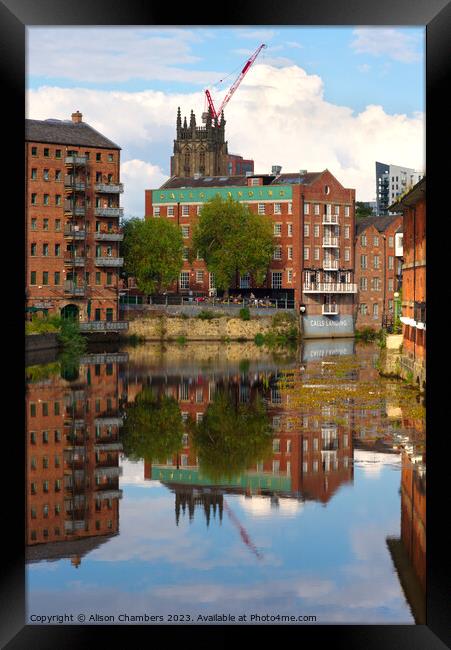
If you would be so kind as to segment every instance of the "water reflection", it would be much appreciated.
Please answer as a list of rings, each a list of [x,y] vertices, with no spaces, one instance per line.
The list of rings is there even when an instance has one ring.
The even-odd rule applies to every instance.
[[[61,373],[57,362],[35,367],[27,373],[27,559],[29,563],[29,609],[34,611],[81,610],[90,602],[95,611],[117,612],[124,593],[129,603],[163,613],[168,607],[207,612],[221,604],[231,611],[267,608],[287,613],[316,613],[322,622],[423,622],[425,580],[425,516],[424,413],[413,393],[398,383],[381,380],[377,372],[378,348],[335,340],[307,345],[295,353],[273,355],[249,345],[162,347],[148,345],[116,353],[86,354],[74,374]],[[68,588],[72,579],[60,562],[53,577],[36,570],[69,558],[81,577],[76,593]],[[102,605],[96,605],[94,591],[107,583],[110,591],[102,595]],[[411,575],[417,575],[418,589],[411,590]],[[204,571],[210,567],[209,580],[205,582]]]

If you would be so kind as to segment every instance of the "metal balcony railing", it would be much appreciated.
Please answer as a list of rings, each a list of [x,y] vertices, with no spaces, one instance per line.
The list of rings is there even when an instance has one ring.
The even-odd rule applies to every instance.
[[[100,426],[122,426],[123,424],[123,418],[119,417],[98,417],[94,419],[94,424]]]
[[[357,293],[357,284],[353,283],[305,283],[303,286],[303,292],[306,293]]]
[[[84,205],[77,205],[70,201],[65,201],[64,204],[64,211],[70,213],[76,216],[85,216],[86,212],[86,206]]]
[[[73,532],[77,530],[84,530],[85,528],[85,520],[75,520],[73,521],[65,521],[64,524],[65,532]]]
[[[110,467],[106,467],[96,468],[94,473],[96,477],[106,477],[113,478],[117,477],[122,476],[123,467],[114,467],[108,466]]]
[[[87,322],[81,322],[79,326],[81,332],[98,331],[111,331],[128,330],[129,325],[129,321],[89,321]]]
[[[115,267],[123,266],[124,262],[124,259],[119,257],[101,256],[103,257],[95,257],[95,263],[97,266],[101,266],[108,267],[106,266]]]
[[[322,246],[325,247],[331,247],[338,248],[339,246],[339,238],[337,237],[324,237],[322,241]]]
[[[89,159],[85,156],[71,155],[73,156],[69,156],[65,157],[65,164],[68,165],[77,165],[82,166],[87,164]]]
[[[111,452],[112,451],[122,451],[123,447],[122,443],[118,442],[112,442],[108,443],[103,443],[97,444],[97,442],[94,446],[95,451]]]
[[[119,207],[95,207],[94,212],[95,216],[120,217],[124,216],[123,215],[123,208]]]
[[[97,230],[94,234],[94,238],[97,240],[104,241],[121,241],[125,238],[123,233],[111,232],[97,232]]]
[[[339,215],[325,214],[324,213],[322,221],[323,225],[338,225],[339,223]]]
[[[85,238],[86,234],[86,230],[68,226],[67,225],[64,229],[64,236],[68,238],[71,238],[80,240]]]
[[[109,499],[122,498],[123,494],[123,490],[119,489],[115,490],[105,490],[97,492],[96,493],[96,499]]]
[[[85,288],[83,287],[77,286],[73,281],[67,280],[64,283],[64,291],[73,295],[78,296],[83,296],[85,293]]]
[[[66,175],[64,179],[64,184],[65,188],[71,191],[84,191],[86,188],[86,183],[83,181],[76,180],[73,176],[69,175]]]
[[[84,257],[68,255],[64,255],[64,262],[66,265],[85,266],[85,259]]]
[[[98,183],[94,185],[95,192],[106,193],[123,193],[124,189],[123,183]]]
[[[323,269],[326,270],[338,270],[339,266],[339,260],[324,259],[323,264]]]
[[[322,305],[322,314],[325,315],[337,315],[339,312],[338,305],[336,304],[326,304]]]

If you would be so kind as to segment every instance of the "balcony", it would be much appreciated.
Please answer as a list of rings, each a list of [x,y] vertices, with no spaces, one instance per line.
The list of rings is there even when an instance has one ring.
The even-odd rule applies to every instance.
[[[71,155],[73,156],[69,156],[65,157],[65,165],[83,166],[88,164],[88,160],[86,156],[85,156]]]
[[[67,190],[72,191],[85,191],[86,187],[86,183],[84,181],[80,181],[76,180],[73,176],[69,175],[65,175],[64,181],[64,185]]]
[[[94,212],[95,216],[116,217],[123,217],[123,208],[117,207],[95,207]]]
[[[344,293],[346,294],[351,293],[357,293],[357,284],[353,283],[310,283],[303,285],[303,293]]]
[[[86,231],[83,229],[81,229],[74,227],[69,226],[64,228],[64,237],[80,240],[84,239],[86,236]]]
[[[339,246],[339,238],[337,237],[324,237],[322,241],[322,245],[324,249],[324,247],[329,247],[338,248]]]
[[[77,205],[70,201],[65,201],[64,204],[64,211],[70,213],[75,216],[85,216],[86,212],[86,206],[82,205]]]
[[[325,315],[338,315],[339,311],[338,309],[338,305],[334,304],[325,304],[323,305],[322,306],[322,314]]]
[[[109,499],[122,498],[123,492],[120,488],[116,490],[106,490],[99,492],[96,493],[96,499]]]
[[[118,442],[112,442],[108,443],[104,443],[96,444],[94,446],[95,451],[103,452],[122,451],[123,447],[122,443]]]
[[[88,321],[86,322],[81,322],[79,327],[81,332],[104,331],[117,331],[128,330],[129,325],[129,321]]]
[[[95,191],[101,193],[121,193],[125,190],[122,183],[110,183],[106,184],[102,183],[99,183],[94,186]]]
[[[84,257],[68,255],[64,255],[64,264],[66,265],[79,266],[85,266],[85,259]]]
[[[97,232],[97,230],[94,234],[94,238],[97,240],[102,241],[121,241],[125,238],[124,237],[123,233],[113,232]]]
[[[64,528],[66,533],[72,533],[78,530],[85,530],[85,520],[72,520],[70,521],[65,521],[64,524]]]
[[[323,215],[322,224],[325,225],[338,225],[339,223],[339,215],[325,214]]]
[[[122,426],[123,424],[123,419],[119,417],[99,417],[95,418],[94,423],[97,426]]]
[[[64,283],[64,291],[74,296],[84,296],[85,292],[85,288],[77,286],[73,281],[67,280]]]
[[[95,262],[96,266],[111,267],[118,267],[123,266],[124,261],[123,258],[117,257],[103,256],[105,257],[96,257]]]
[[[121,476],[122,476],[123,467],[113,467],[109,466],[111,467],[106,467],[95,469],[95,476],[98,477],[102,477],[115,478]]]
[[[324,259],[323,262],[323,269],[326,270],[338,270],[339,266],[339,260],[337,259]]]

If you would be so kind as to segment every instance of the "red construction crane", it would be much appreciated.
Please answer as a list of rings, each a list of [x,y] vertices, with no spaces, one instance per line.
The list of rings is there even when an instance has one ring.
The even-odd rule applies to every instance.
[[[237,518],[232,511],[224,498],[223,503],[225,509],[229,517],[234,524],[238,529],[240,533],[241,538],[244,542],[256,556],[258,559],[262,559],[262,554],[258,550],[245,529],[241,524]]]
[[[247,72],[255,60],[262,49],[267,46],[262,43],[246,62],[237,78],[230,88],[219,107],[216,111],[210,92],[207,88],[205,92],[206,97],[213,119],[217,119],[219,125],[222,112],[241,82]],[[207,113],[203,113],[203,118],[205,121]]]

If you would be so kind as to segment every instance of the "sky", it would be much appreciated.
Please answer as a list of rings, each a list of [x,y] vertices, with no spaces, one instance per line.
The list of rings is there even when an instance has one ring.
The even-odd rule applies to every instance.
[[[248,58],[262,42],[266,44],[225,109],[227,150],[254,160],[256,173],[270,173],[272,165],[281,165],[283,172],[330,170],[345,187],[356,188],[356,201],[375,201],[375,160],[425,171],[425,27],[257,27],[95,27],[27,27],[27,86],[26,117],[33,119],[70,119],[71,113],[80,109],[85,121],[121,147],[121,180],[126,188],[121,198],[126,217],[144,216],[144,189],[158,188],[169,176],[178,105],[188,120],[192,109],[199,121],[205,106],[205,88],[209,89],[217,107]]]

